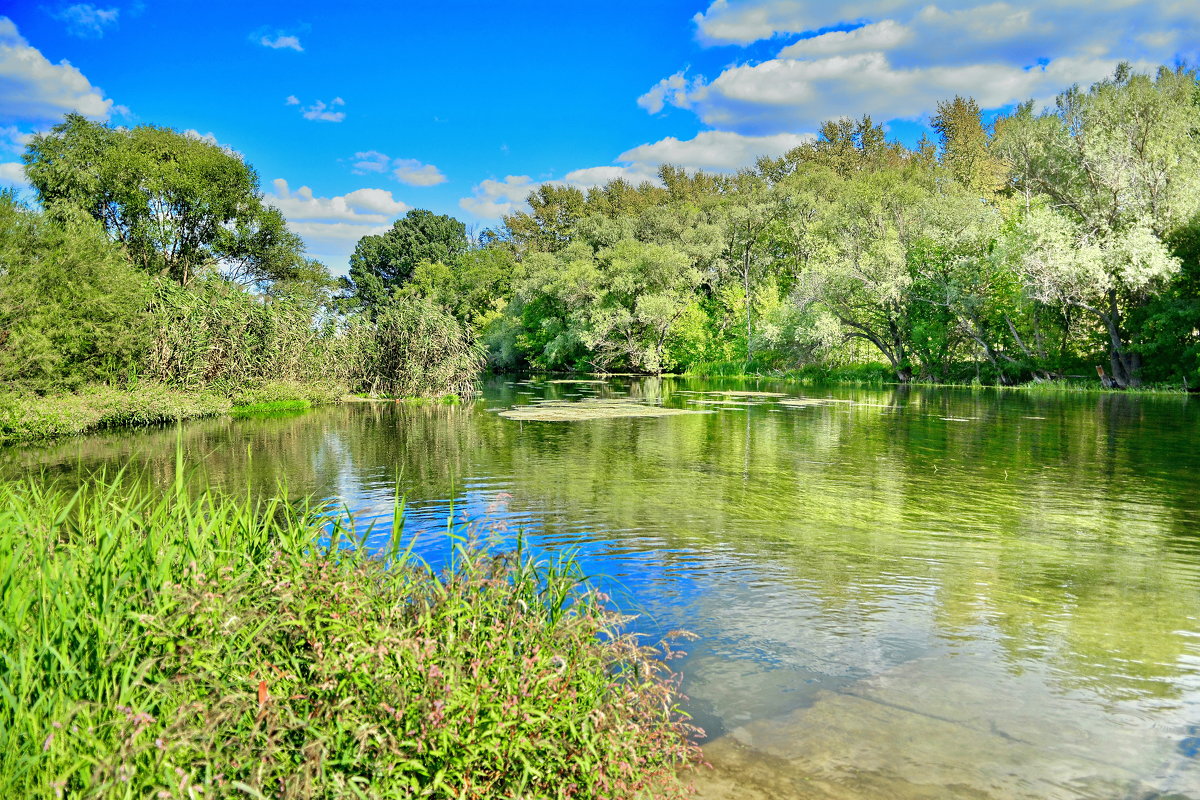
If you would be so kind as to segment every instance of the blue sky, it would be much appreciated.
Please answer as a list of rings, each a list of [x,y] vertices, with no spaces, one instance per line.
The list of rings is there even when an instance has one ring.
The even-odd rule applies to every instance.
[[[1195,58],[1200,35],[1200,3],[1178,0],[1044,0],[1040,2],[946,0],[854,0],[835,5],[807,0],[721,0],[637,2],[549,2],[233,3],[222,0],[76,3],[47,0],[0,7],[0,117],[0,180],[20,187],[19,154],[25,139],[73,110],[120,125],[155,123],[194,133],[235,150],[257,169],[269,200],[279,205],[313,254],[339,273],[359,236],[380,231],[408,208],[426,207],[480,227],[494,224],[541,181],[560,181],[585,186],[617,176],[650,180],[661,162],[728,171],[801,143],[825,119],[869,113],[903,139],[915,140],[939,100],[968,93],[993,110],[1030,97],[1044,101],[1069,84],[1097,81],[1122,59],[1143,67]]]

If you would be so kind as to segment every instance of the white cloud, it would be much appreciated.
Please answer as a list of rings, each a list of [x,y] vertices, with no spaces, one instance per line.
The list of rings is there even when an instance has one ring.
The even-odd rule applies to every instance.
[[[381,223],[407,212],[409,205],[395,199],[390,191],[376,188],[362,188],[341,196],[327,197],[315,196],[310,187],[302,186],[292,191],[285,179],[275,179],[272,184],[275,192],[266,194],[267,201],[278,207],[289,220],[337,220],[361,223]]]
[[[393,163],[392,174],[399,182],[414,186],[430,186],[442,183],[447,180],[444,174],[435,166],[431,164],[425,164],[415,159],[395,159]]]
[[[56,120],[66,113],[74,111],[96,119],[107,120],[113,108],[113,101],[104,97],[101,90],[93,86],[81,72],[64,59],[55,65],[20,35],[15,24],[8,17],[0,17],[0,120]]]
[[[273,37],[267,34],[260,37],[259,43],[263,46],[273,49],[291,49],[299,52],[303,52],[303,48],[298,37],[294,35],[277,34]]]
[[[291,106],[294,105],[299,105],[300,103],[299,99],[293,95],[289,95],[285,100],[285,105]]]
[[[319,121],[340,122],[345,119],[346,112],[334,110],[340,106],[345,106],[345,101],[340,97],[335,97],[328,105],[323,101],[317,101],[312,105],[301,109],[302,116],[309,120]],[[300,101],[294,96],[289,96],[285,105],[299,105]]]
[[[524,207],[526,197],[541,184],[526,175],[508,175],[503,180],[487,179],[474,187],[472,196],[458,200],[460,207],[480,218],[487,219],[496,219]]]
[[[395,179],[410,186],[433,186],[447,181],[445,175],[433,164],[425,164],[416,159],[392,158],[386,154],[374,150],[354,153],[352,172],[360,175],[390,172]]]
[[[0,163],[0,186],[7,186],[19,188],[25,188],[30,186],[27,180],[24,173],[22,164],[18,162],[8,162],[6,163]]]
[[[85,3],[71,5],[51,13],[52,17],[66,23],[66,30],[69,34],[82,38],[101,38],[108,27],[116,24],[119,16],[119,9],[115,8],[101,9],[94,5]]]
[[[689,82],[683,72],[678,72],[662,80],[637,99],[637,104],[652,114],[658,114],[667,102],[682,108],[687,108],[687,95],[695,82]]]
[[[668,137],[657,142],[644,144],[618,155],[617,161],[639,164],[651,169],[662,164],[670,164],[687,168],[714,171],[727,171],[753,165],[760,156],[778,157],[792,149],[813,140],[813,135],[784,133],[766,136],[747,136],[729,131],[703,131],[690,140],[680,140],[674,137]]]
[[[810,38],[803,39],[785,48],[778,54],[780,58],[805,58],[895,49],[898,46],[911,40],[914,34],[910,28],[892,20],[885,20],[881,22],[869,24],[855,30],[830,32]]]
[[[353,170],[355,174],[380,173],[386,172],[390,164],[391,159],[388,155],[375,151],[355,152],[354,159]]]
[[[918,118],[933,111],[937,102],[958,94],[974,96],[983,108],[995,108],[1028,99],[1045,100],[1073,83],[1087,84],[1107,76],[1121,59],[1131,61],[1139,70],[1196,57],[1200,31],[1200,17],[1193,4],[1171,0],[1046,0],[1034,4],[1031,0],[851,0],[833,5],[797,0],[717,0],[694,18],[699,38],[706,43],[741,44],[787,37],[774,59],[730,65],[713,79],[676,73],[656,83],[637,102],[652,114],[669,105],[695,112],[705,124],[751,134],[813,129],[824,120],[867,113],[879,120]]]
[[[390,228],[392,222],[410,209],[409,205],[395,198],[390,191],[376,188],[361,188],[343,195],[328,197],[316,196],[308,185],[292,190],[285,179],[275,179],[272,183],[273,191],[265,194],[264,200],[280,209],[287,221],[289,228],[303,238],[310,254],[324,262],[335,271],[344,271],[350,254],[358,240],[363,236],[380,234]]]
[[[0,151],[5,151],[15,153],[22,153],[35,134],[34,133],[21,131],[17,126],[4,126],[0,128]]]

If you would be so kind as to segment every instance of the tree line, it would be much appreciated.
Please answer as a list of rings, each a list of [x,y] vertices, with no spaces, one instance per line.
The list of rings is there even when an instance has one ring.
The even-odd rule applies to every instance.
[[[1153,76],[1122,66],[1106,81],[1061,93],[1052,107],[1040,111],[1029,101],[985,126],[976,101],[958,96],[939,105],[931,124],[937,136],[909,147],[892,140],[868,117],[826,123],[815,140],[731,176],[662,166],[658,182],[635,186],[619,179],[586,191],[566,185],[543,184],[499,228],[469,242],[461,222],[415,210],[382,236],[364,237],[354,254],[343,297],[366,308],[395,294],[429,298],[471,327],[487,346],[493,367],[659,373],[723,361],[777,368],[884,360],[897,381],[978,381],[1003,385],[1091,374],[1100,365],[1110,386],[1200,379],[1200,94],[1194,69],[1161,67]]]
[[[0,380],[39,393],[143,379],[184,387],[237,386],[280,377],[301,382],[332,380],[358,391],[419,395],[468,390],[485,354],[491,368],[657,373],[734,365],[742,371],[883,362],[896,381],[1015,383],[1093,374],[1100,365],[1110,386],[1200,381],[1200,90],[1195,70],[1180,66],[1142,75],[1122,65],[1107,81],[1065,91],[1044,111],[1027,102],[986,124],[976,102],[962,96],[940,103],[931,124],[936,136],[905,147],[869,118],[829,121],[811,142],[731,175],[661,166],[658,181],[635,185],[620,179],[586,190],[562,184],[542,184],[501,225],[474,236],[455,218],[415,208],[384,233],[359,240],[344,279],[309,257],[278,211],[265,201],[254,169],[232,151],[161,127],[111,128],[74,115],[30,143],[24,158],[37,207],[0,196]]]
[[[483,355],[463,325],[432,301],[410,296],[374,299],[370,313],[343,312],[338,305],[339,284],[324,265],[306,256],[302,240],[288,229],[280,211],[265,202],[256,172],[239,155],[213,144],[152,124],[120,130],[70,114],[61,124],[31,140],[24,157],[26,174],[39,200],[35,207],[20,203],[12,192],[0,193],[0,383],[20,395],[62,394],[97,385],[122,387],[148,383],[186,390],[217,390],[236,397],[265,384],[291,383],[307,398],[306,386],[410,396],[471,392]]]

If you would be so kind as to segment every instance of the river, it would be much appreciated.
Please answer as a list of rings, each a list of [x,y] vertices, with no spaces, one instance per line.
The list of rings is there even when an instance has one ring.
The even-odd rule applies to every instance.
[[[766,381],[618,378],[593,383],[499,376],[486,381],[481,399],[458,406],[355,403],[286,416],[198,421],[182,428],[189,479],[241,492],[311,494],[347,505],[378,547],[388,542],[397,483],[407,506],[402,536],[433,564],[447,556],[447,515],[482,540],[510,547],[519,533],[535,553],[574,551],[596,583],[652,637],[680,627],[699,635],[676,664],[713,768],[696,778],[701,798],[1166,798],[1200,800],[1200,401],[1180,395],[1056,394],[984,389],[809,387]],[[177,432],[165,429],[107,434],[0,451],[0,471],[73,481],[94,470],[129,465],[150,484],[168,486],[173,478]],[[564,422],[507,419],[498,413],[517,404],[626,397],[705,414]]]

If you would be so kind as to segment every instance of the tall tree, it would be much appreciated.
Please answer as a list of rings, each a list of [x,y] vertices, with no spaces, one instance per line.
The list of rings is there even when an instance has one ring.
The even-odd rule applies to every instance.
[[[304,265],[302,241],[288,230],[280,213],[263,202],[256,172],[237,155],[218,146],[162,127],[146,125],[127,130],[108,127],[72,113],[48,132],[34,137],[24,156],[26,174],[44,207],[65,204],[81,209],[100,222],[111,239],[123,246],[134,264],[186,284],[202,268],[229,269],[242,279],[261,283],[291,276]]]
[[[350,259],[348,288],[353,299],[367,308],[376,308],[397,289],[410,280],[417,266],[423,262],[452,264],[469,248],[466,229],[462,222],[447,215],[438,215],[424,209],[413,209],[394,223],[391,229],[382,234],[366,236],[359,240]]]
[[[941,139],[942,162],[959,184],[983,196],[990,197],[1003,186],[1005,175],[1004,164],[990,151],[988,135],[983,126],[980,108],[974,99],[957,96],[952,100],[939,102],[932,126]]]
[[[1061,222],[1046,214],[1033,215],[1028,225],[1033,244],[1027,268],[1037,290],[1092,314],[1105,329],[1114,380],[1123,387],[1140,385],[1141,356],[1131,345],[1134,335],[1127,320],[1164,289],[1180,265],[1169,256],[1166,242],[1200,211],[1200,91],[1195,70],[1162,68],[1153,76],[1136,73],[1123,64],[1112,77],[1085,90],[1076,87],[1058,96],[1056,108],[1039,115],[1028,102],[997,125],[997,148],[1007,159],[1027,197],[1042,194],[1067,218]],[[1078,255],[1054,254],[1052,247],[1068,247]]]

